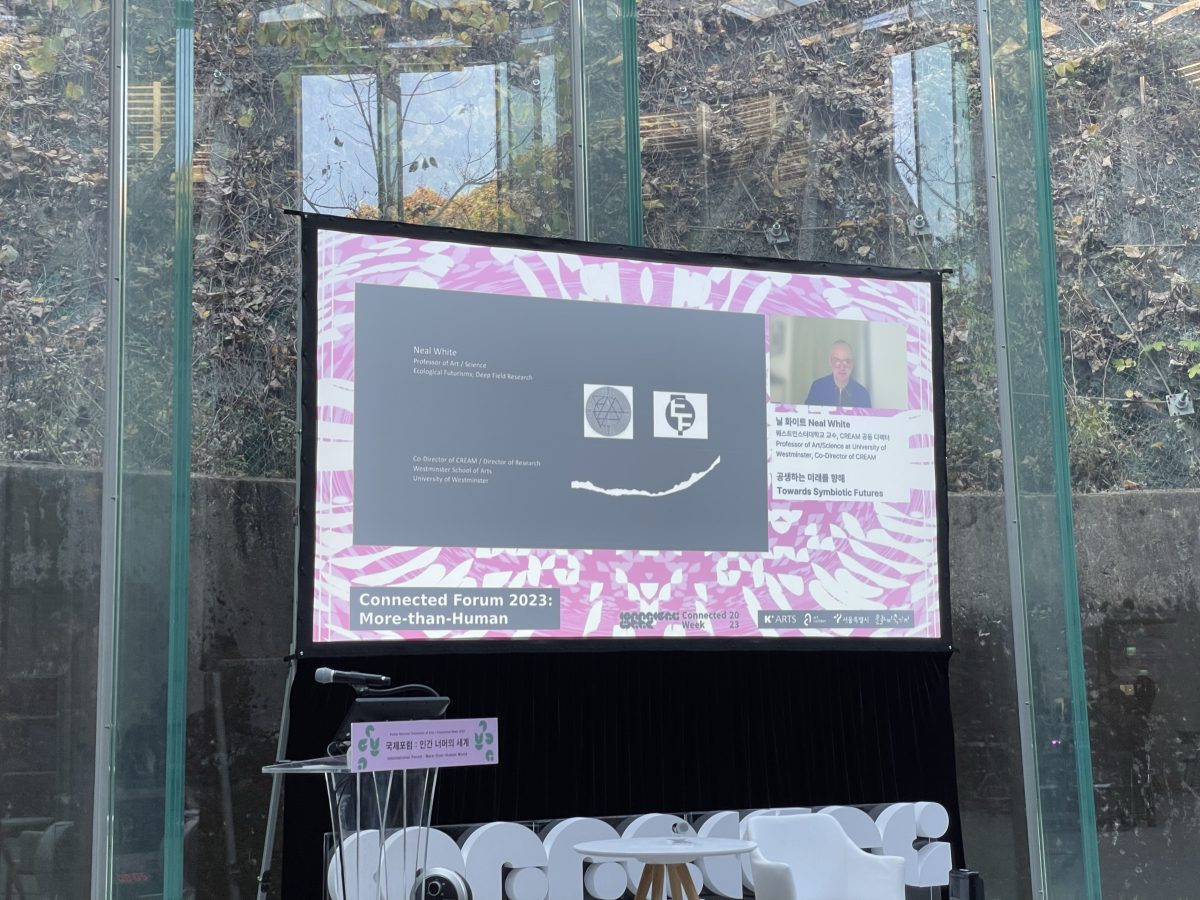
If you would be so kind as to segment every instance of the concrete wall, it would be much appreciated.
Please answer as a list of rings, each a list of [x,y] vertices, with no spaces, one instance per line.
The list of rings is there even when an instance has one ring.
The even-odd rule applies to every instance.
[[[273,757],[292,626],[293,486],[289,481],[198,479],[193,483],[187,805],[200,813],[190,847],[202,897],[228,897],[230,878],[247,897],[257,873],[269,783],[258,769]],[[0,714],[11,716],[40,706],[57,712],[37,729],[6,727],[0,735],[0,787],[5,815],[33,815],[89,821],[99,579],[100,481],[98,473],[26,466],[0,466]],[[1200,697],[1194,660],[1200,647],[1200,575],[1191,556],[1200,543],[1200,492],[1135,492],[1078,497],[1075,506],[1088,669],[1099,770],[1120,772],[1128,760],[1107,752],[1112,730],[1121,731],[1129,716],[1121,691],[1143,669],[1158,687],[1149,718],[1150,742],[1164,772],[1181,751],[1177,732],[1200,729]],[[1023,870],[1025,845],[1002,501],[995,495],[960,495],[950,497],[951,592],[956,654],[952,668],[960,780],[969,862],[990,873],[989,897],[1017,897],[1023,893],[1013,873]],[[4,773],[5,761],[52,753],[55,761],[41,782]],[[1120,829],[1130,791],[1098,792],[1103,812]],[[166,522],[156,521],[141,550],[145,556],[161,555]],[[148,609],[163,592],[149,574],[137,586]],[[1162,814],[1173,816],[1177,779],[1166,778]],[[137,489],[148,496],[165,491],[165,480],[148,478]]]

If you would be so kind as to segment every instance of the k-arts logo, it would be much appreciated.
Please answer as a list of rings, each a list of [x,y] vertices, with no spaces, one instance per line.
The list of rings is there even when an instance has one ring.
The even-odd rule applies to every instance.
[[[584,397],[584,436],[590,438],[611,438],[631,440],[634,436],[633,421],[633,390],[631,386],[585,384],[583,393]]]
[[[672,392],[654,391],[653,395],[654,399],[654,436],[665,438],[683,438],[704,440],[708,438],[708,394],[698,393]]]

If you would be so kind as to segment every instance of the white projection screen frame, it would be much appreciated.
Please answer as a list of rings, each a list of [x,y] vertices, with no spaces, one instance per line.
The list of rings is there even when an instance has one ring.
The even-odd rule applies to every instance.
[[[468,649],[752,648],[949,648],[940,273],[663,251],[304,215],[302,219],[301,420],[296,647],[302,657]]]

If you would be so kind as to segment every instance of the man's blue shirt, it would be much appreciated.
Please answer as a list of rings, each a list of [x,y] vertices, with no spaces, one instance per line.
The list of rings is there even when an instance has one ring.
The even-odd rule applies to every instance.
[[[852,379],[849,380],[845,388],[839,391],[832,374],[816,379],[812,384],[805,402],[809,405],[843,407],[871,407],[870,394],[865,387]]]

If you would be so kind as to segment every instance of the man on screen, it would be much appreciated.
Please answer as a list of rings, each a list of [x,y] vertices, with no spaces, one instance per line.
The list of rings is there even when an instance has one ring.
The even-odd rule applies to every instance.
[[[850,377],[853,370],[853,350],[847,341],[838,339],[832,343],[829,360],[831,374],[817,379],[812,383],[805,402],[809,405],[843,407],[871,407],[870,394],[865,387]]]

